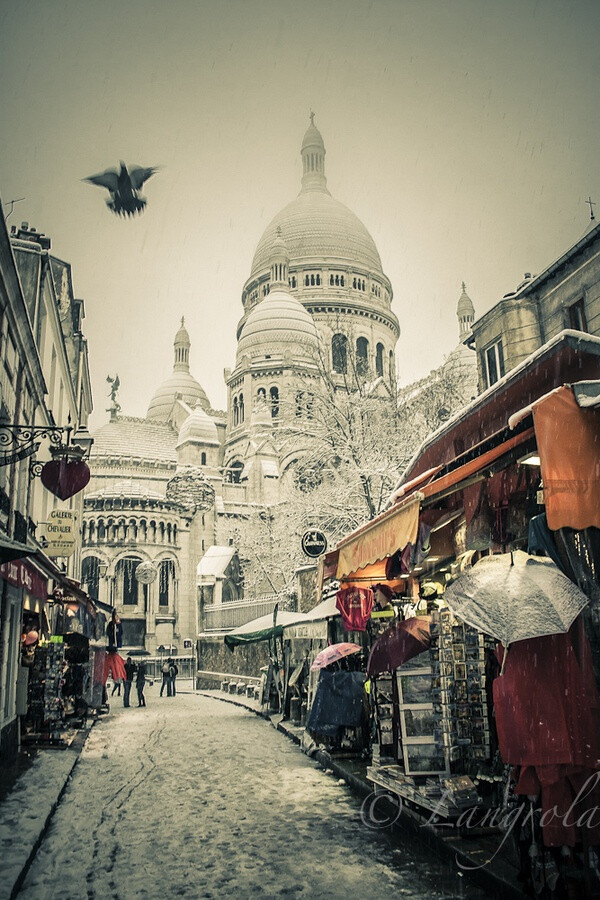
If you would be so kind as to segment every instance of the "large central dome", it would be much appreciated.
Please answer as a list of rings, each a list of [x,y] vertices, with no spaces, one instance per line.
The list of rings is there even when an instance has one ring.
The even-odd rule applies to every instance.
[[[304,190],[298,196],[273,218],[260,239],[253,260],[251,278],[268,269],[271,250],[279,227],[284,235],[290,258],[290,267],[306,264],[321,265],[330,263],[363,268],[376,274],[383,275],[381,260],[373,239],[358,217],[350,210],[326,191]]]
[[[372,237],[357,216],[348,208],[333,198],[327,189],[325,173],[325,148],[322,136],[314,124],[311,114],[311,123],[303,139],[301,151],[303,166],[302,188],[299,196],[276,215],[267,227],[259,242],[254,257],[249,281],[268,270],[271,251],[279,230],[283,235],[289,254],[290,269],[305,265],[327,265],[358,268],[374,275],[383,276],[380,257]]]

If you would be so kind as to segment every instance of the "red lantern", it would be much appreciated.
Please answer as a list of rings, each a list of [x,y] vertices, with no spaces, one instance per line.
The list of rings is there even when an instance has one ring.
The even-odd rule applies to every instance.
[[[89,483],[91,473],[85,461],[81,460],[72,460],[64,459],[54,459],[44,464],[41,473],[41,480],[47,490],[62,500],[66,500],[82,490]]]

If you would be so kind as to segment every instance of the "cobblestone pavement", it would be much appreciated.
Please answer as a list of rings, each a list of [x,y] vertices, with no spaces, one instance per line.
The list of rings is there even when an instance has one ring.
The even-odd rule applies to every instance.
[[[454,868],[420,845],[392,843],[388,834],[365,828],[360,817],[361,801],[262,719],[243,709],[190,693],[159,699],[158,690],[150,689],[147,709],[113,707],[113,713],[94,727],[48,833],[32,865],[19,897],[33,900],[103,898],[214,898],[235,897],[360,898],[484,896],[466,884]]]

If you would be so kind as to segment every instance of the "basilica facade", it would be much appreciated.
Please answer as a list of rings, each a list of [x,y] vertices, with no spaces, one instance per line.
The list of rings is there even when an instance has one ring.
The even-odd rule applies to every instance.
[[[124,643],[128,649],[155,653],[160,646],[183,652],[199,631],[198,592],[206,604],[235,600],[241,597],[241,582],[233,535],[235,522],[252,506],[277,503],[281,483],[302,453],[301,439],[284,451],[273,436],[287,422],[296,421],[299,435],[303,418],[310,415],[311,387],[324,373],[341,387],[355,377],[395,389],[395,350],[401,329],[392,307],[393,292],[373,239],[361,221],[327,190],[324,141],[312,118],[301,145],[303,175],[299,194],[274,217],[258,242],[249,276],[242,290],[242,315],[237,328],[237,351],[234,367],[226,369],[227,411],[215,410],[190,369],[190,337],[183,321],[174,338],[173,373],[153,393],[145,419],[122,415],[115,398],[108,422],[95,432],[91,459],[92,477],[86,493],[83,532],[83,579],[96,597],[116,607],[124,624]],[[461,330],[472,316],[463,297],[459,313]]]

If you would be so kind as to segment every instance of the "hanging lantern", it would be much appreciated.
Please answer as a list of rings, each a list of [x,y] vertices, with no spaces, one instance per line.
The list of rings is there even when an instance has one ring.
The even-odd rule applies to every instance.
[[[137,581],[143,584],[149,584],[155,581],[158,574],[158,570],[151,562],[145,561],[138,565],[135,570],[135,577]]]

